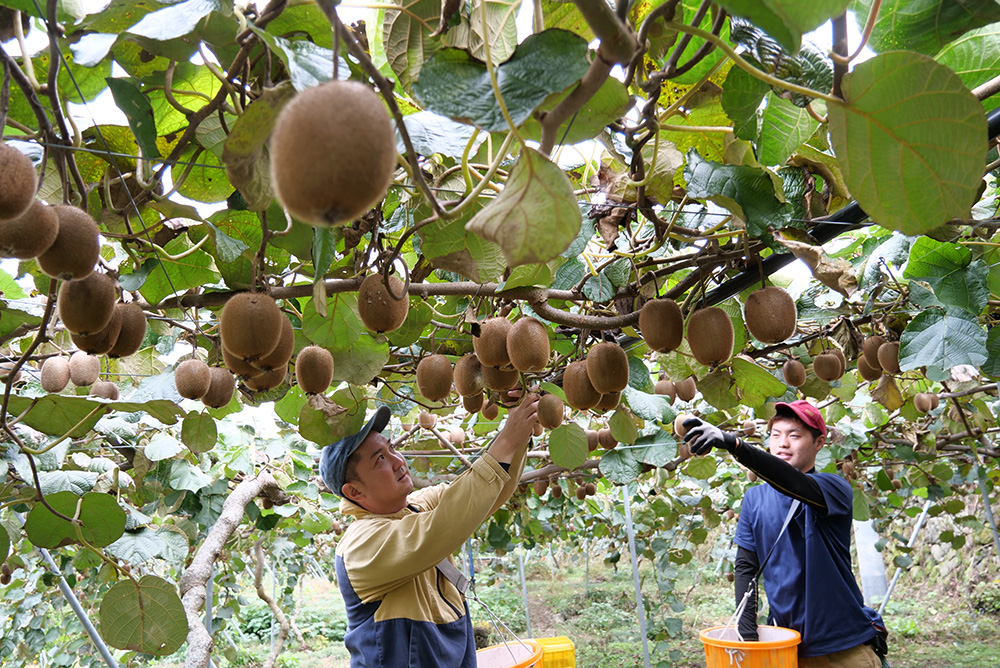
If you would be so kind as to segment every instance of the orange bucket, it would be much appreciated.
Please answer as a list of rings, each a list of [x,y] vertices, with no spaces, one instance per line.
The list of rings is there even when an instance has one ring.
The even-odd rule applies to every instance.
[[[543,651],[542,645],[532,640],[512,641],[505,645],[497,645],[477,650],[477,668],[541,668]]]
[[[700,639],[705,646],[707,668],[797,668],[797,646],[802,642],[799,632],[786,628],[771,626],[758,626],[759,642],[741,642],[738,638],[735,627],[711,627],[700,632]]]

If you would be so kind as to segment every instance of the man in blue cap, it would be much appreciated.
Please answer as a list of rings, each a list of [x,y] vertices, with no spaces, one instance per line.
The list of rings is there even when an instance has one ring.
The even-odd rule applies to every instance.
[[[464,594],[465,582],[450,558],[489,516],[504,504],[518,484],[536,418],[538,397],[532,393],[510,410],[505,425],[485,453],[452,482],[415,491],[407,463],[382,432],[388,423],[389,409],[381,406],[360,431],[324,448],[320,461],[320,475],[329,489],[342,497],[340,512],[353,518],[335,550],[337,579],[347,609],[348,628],[344,641],[351,655],[351,668],[398,668],[409,667],[476,668],[475,639]]]

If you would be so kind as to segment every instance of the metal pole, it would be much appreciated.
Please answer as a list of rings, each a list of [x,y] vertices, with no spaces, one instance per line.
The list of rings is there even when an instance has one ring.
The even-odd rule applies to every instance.
[[[589,597],[589,575],[590,539],[588,538],[586,542],[586,552],[585,581],[585,597]]]
[[[651,668],[643,600],[639,575],[633,523],[631,515],[629,487],[627,483],[623,488],[624,511],[626,522],[627,533],[636,598],[636,607],[642,641],[645,668]]]
[[[986,477],[977,452],[973,451],[976,467],[979,485],[984,504],[985,515],[992,532],[997,559],[1000,559],[1000,536],[993,513],[986,484]],[[992,445],[984,435],[980,435],[979,440],[983,446],[988,447]]]
[[[907,548],[912,548],[915,543],[916,538],[927,516],[931,502],[929,498],[925,503],[923,509],[916,526],[907,544]],[[886,594],[879,607],[878,612],[880,616],[884,611],[903,569],[898,566],[888,587]]]
[[[529,608],[523,562],[523,555],[518,551],[518,559],[519,573],[521,582],[525,613],[526,625],[526,631],[527,637],[532,637]]]
[[[213,633],[212,625],[213,613],[214,587],[214,578],[215,570],[213,565],[211,574],[206,584],[205,622],[204,622],[207,633],[211,637]],[[209,661],[211,665],[211,654],[209,654]]]
[[[93,642],[109,668],[119,668],[109,649],[97,631],[51,556],[48,550],[44,548],[38,548],[41,556],[53,574],[59,576],[59,588]]]

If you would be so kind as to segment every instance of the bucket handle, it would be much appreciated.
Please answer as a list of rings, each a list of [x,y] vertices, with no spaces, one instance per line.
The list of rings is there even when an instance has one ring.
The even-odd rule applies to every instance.
[[[745,654],[742,650],[735,648],[726,648],[725,651],[729,656],[729,665],[738,668],[742,668],[742,662],[745,658]]]
[[[497,628],[501,641],[513,660],[517,660],[506,639],[503,634],[498,631],[500,626],[523,647],[529,651],[532,649],[522,641],[480,598],[476,594],[474,588],[470,588],[468,593],[474,601],[482,606],[485,610],[490,618],[491,623]]]

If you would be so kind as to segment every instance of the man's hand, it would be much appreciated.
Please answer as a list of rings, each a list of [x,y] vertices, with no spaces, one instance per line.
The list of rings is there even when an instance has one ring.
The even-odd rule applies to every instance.
[[[722,430],[695,417],[691,417],[682,423],[683,427],[688,430],[684,437],[684,441],[689,444],[692,454],[703,455],[709,452],[713,447],[725,449],[730,452],[734,451],[739,443],[739,439],[733,434]]]
[[[510,463],[516,451],[526,445],[533,433],[534,426],[537,421],[537,404],[540,397],[536,394],[527,394],[518,406],[514,407],[509,411],[505,425],[489,449],[490,454],[500,463]]]

